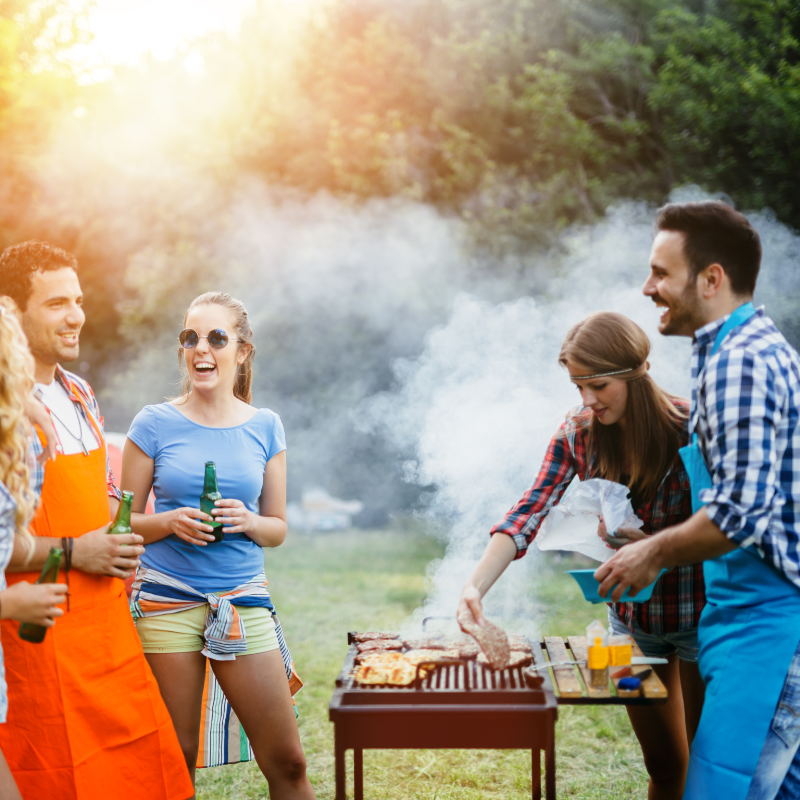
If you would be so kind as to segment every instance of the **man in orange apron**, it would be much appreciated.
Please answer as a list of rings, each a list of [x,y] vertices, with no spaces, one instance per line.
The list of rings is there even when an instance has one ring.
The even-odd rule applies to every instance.
[[[194,793],[171,720],[143,654],[127,604],[123,581],[138,564],[140,536],[106,536],[106,530],[119,499],[108,465],[102,422],[90,385],[59,367],[57,362],[77,359],[79,334],[85,318],[74,256],[43,243],[27,243],[6,249],[0,256],[0,293],[12,296],[20,307],[23,326],[35,360],[37,391],[53,419],[58,453],[38,474],[42,499],[31,527],[38,538],[31,560],[16,551],[7,572],[8,583],[34,581],[51,546],[62,546],[70,591],[68,609],[38,646],[19,639],[14,623],[2,621],[9,704],[7,723],[0,726],[0,745],[24,800],[45,797],[72,800],[145,797],[149,800],[188,800]]]

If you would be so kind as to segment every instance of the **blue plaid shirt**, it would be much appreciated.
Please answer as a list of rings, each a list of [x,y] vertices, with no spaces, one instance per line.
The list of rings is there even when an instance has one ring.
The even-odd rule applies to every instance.
[[[753,543],[764,558],[784,573],[789,580],[800,587],[800,556],[798,552],[798,533],[800,526],[800,358],[762,309],[728,335],[715,355],[710,356],[717,333],[728,317],[709,324],[696,332],[693,350],[693,405],[692,424],[713,480],[713,487],[700,493],[709,517],[732,541],[743,547]]]

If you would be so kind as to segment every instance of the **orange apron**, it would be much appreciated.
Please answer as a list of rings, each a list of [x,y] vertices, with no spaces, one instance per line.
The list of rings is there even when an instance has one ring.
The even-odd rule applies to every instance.
[[[185,800],[194,793],[171,720],[145,658],[130,614],[122,580],[74,570],[70,572],[70,610],[48,631],[43,644],[31,644],[17,637],[18,623],[4,620],[1,628],[8,689],[9,710],[6,724],[0,724],[0,746],[24,799],[97,800],[140,798],[151,800]],[[30,528],[37,536],[76,537],[107,524],[110,518],[106,478],[106,449],[104,445],[86,455],[61,455],[47,463],[41,503]],[[9,585],[21,580],[36,581],[38,573],[7,573]]]

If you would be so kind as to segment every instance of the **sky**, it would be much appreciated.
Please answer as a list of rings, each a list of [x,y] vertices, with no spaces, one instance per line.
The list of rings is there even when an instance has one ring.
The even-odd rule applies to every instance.
[[[255,0],[96,0],[90,16],[90,23],[94,36],[86,54],[87,60],[105,63],[135,63],[145,52],[151,52],[158,58],[165,59],[171,57],[188,41],[210,31],[218,30],[237,31],[243,13],[254,5]]]

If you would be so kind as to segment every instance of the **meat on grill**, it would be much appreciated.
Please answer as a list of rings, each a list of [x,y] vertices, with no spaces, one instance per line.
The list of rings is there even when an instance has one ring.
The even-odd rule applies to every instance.
[[[459,653],[459,657],[463,659],[475,659],[481,652],[480,646],[474,640],[468,639],[458,640],[454,645],[450,646]]]
[[[523,667],[530,665],[532,662],[532,654],[519,651],[511,651],[508,660],[501,669]],[[485,654],[481,653],[477,658],[478,663],[488,666],[493,669],[497,669],[491,663]]]
[[[429,649],[434,649],[443,650],[447,646],[442,639],[434,637],[417,637],[415,638],[408,638],[403,640],[403,646],[410,650]]]
[[[403,645],[398,639],[372,639],[358,644],[357,647],[359,653],[363,653],[371,651],[380,651],[401,650]]]
[[[434,649],[416,649],[403,654],[405,659],[415,665],[428,661],[433,661],[452,660],[461,658],[458,651],[449,649],[442,650]]]
[[[507,636],[502,629],[485,619],[483,626],[478,625],[469,609],[458,614],[458,621],[463,630],[475,639],[481,647],[482,654],[486,656],[489,665],[494,669],[504,669],[508,664],[511,651]]]
[[[372,632],[354,633],[353,640],[359,643],[374,640],[394,640],[399,638],[398,634],[383,632]]]

